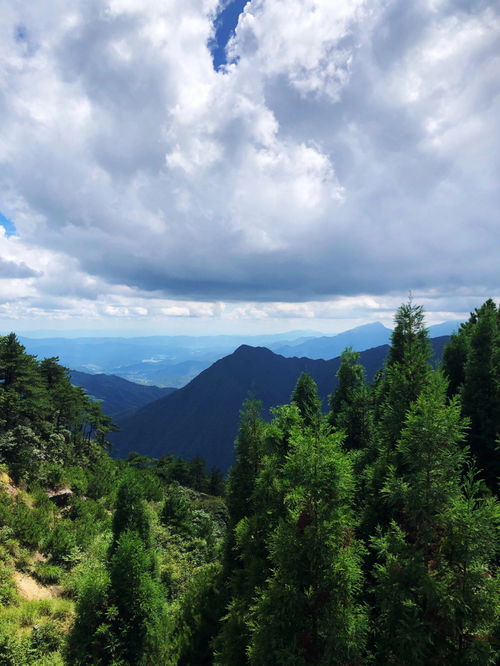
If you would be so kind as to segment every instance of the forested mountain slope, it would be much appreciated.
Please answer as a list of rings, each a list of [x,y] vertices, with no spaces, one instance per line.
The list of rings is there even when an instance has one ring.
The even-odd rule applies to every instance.
[[[247,399],[242,406],[235,446],[237,457],[225,484],[218,470],[208,470],[201,459],[184,460],[166,455],[157,460],[138,455],[112,460],[106,450],[111,423],[53,357],[39,361],[25,352],[14,334],[0,338],[0,665],[5,666],[271,666],[421,665],[492,666],[498,662],[497,493],[498,457],[494,454],[500,428],[500,310],[491,299],[473,313],[445,347],[441,371],[434,371],[431,361],[441,350],[443,339],[430,346],[422,308],[409,302],[397,310],[390,348],[376,348],[363,358],[370,377],[386,356],[382,370],[369,385],[358,353],[346,349],[335,363],[280,357],[265,349],[242,347],[198,378],[206,411],[194,411],[190,418],[202,433],[207,424],[195,419],[223,404],[215,416],[222,416],[241,380],[272,401],[275,383],[283,392],[292,373],[303,368],[315,373],[330,394],[335,366],[338,381],[325,406],[312,375],[302,371],[284,402],[264,421],[261,402]],[[178,393],[156,402],[164,408]]]
[[[70,371],[71,383],[82,388],[92,397],[100,401],[104,412],[109,416],[113,417],[123,412],[136,409],[170,394],[177,389],[173,388],[162,388],[155,386],[147,386],[135,383],[114,375],[100,374],[90,374],[78,371]]]
[[[303,372],[309,373],[317,383],[319,393],[325,408],[327,396],[336,388],[340,357],[328,361],[305,358],[286,358],[265,348],[242,345],[234,353],[219,360],[184,387],[171,395],[149,404],[119,422],[121,431],[110,436],[116,456],[125,456],[131,451],[158,457],[168,452],[188,458],[202,456],[209,466],[216,466],[226,471],[234,460],[233,444],[242,403],[250,394],[263,402],[266,411],[273,406],[287,402],[299,375]],[[370,381],[384,363],[389,347],[385,345],[361,352],[360,359]],[[447,336],[432,339],[434,358],[440,358]]]

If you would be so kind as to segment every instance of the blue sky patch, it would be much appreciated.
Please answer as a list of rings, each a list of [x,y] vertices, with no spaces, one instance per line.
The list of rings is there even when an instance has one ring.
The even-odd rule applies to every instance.
[[[27,29],[25,26],[21,25],[17,25],[15,28],[14,35],[16,41],[18,42],[22,42],[27,41]]]
[[[245,6],[251,0],[231,0],[227,5],[217,16],[215,20],[215,38],[209,42],[209,46],[212,56],[214,69],[218,70],[227,63],[226,51],[225,51],[227,43],[233,35],[238,22],[239,17]]]
[[[17,231],[15,225],[0,212],[0,226],[3,226],[6,230],[6,235],[8,236],[17,235]]]

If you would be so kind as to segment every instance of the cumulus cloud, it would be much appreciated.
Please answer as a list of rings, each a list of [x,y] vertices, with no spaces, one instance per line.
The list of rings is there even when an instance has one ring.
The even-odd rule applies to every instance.
[[[228,49],[228,66],[214,72],[209,47],[219,0],[89,0],[3,3],[0,24],[0,210],[15,223],[20,238],[1,239],[9,251],[0,268],[14,261],[29,284],[3,305],[11,312],[83,312],[80,303],[98,316],[221,316],[220,302],[247,301],[231,311],[242,317],[293,314],[306,318],[357,304],[369,311],[366,298],[379,303],[412,289],[426,299],[439,292],[465,310],[467,288],[475,294],[498,292],[499,70],[499,14],[494,1],[437,0],[409,3],[399,0],[254,0],[246,5]]]
[[[23,262],[17,263],[0,257],[0,279],[10,278],[17,279],[22,279],[34,277],[37,277],[41,274],[28,266]]]

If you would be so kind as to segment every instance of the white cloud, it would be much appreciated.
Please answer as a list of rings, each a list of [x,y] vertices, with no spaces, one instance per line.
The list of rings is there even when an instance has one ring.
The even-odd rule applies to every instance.
[[[228,50],[234,61],[225,72],[214,72],[208,47],[217,0],[89,0],[33,2],[2,3],[0,15],[0,211],[16,224],[20,238],[0,236],[1,258],[32,270],[33,276],[0,285],[4,316],[40,316],[41,312],[70,317],[229,317],[331,317],[349,309],[372,313],[390,293],[398,302],[410,287],[423,295],[439,291],[461,311],[470,306],[463,288],[482,295],[498,289],[498,116],[499,19],[494,3],[381,1],[254,0],[247,6]],[[220,302],[245,302],[224,312]]]

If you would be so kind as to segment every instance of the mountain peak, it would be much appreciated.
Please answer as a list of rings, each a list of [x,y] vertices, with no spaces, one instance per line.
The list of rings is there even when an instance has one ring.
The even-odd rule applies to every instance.
[[[247,357],[252,356],[273,355],[273,352],[268,349],[269,348],[258,346],[253,346],[245,344],[241,344],[233,353],[233,356],[243,356]]]

